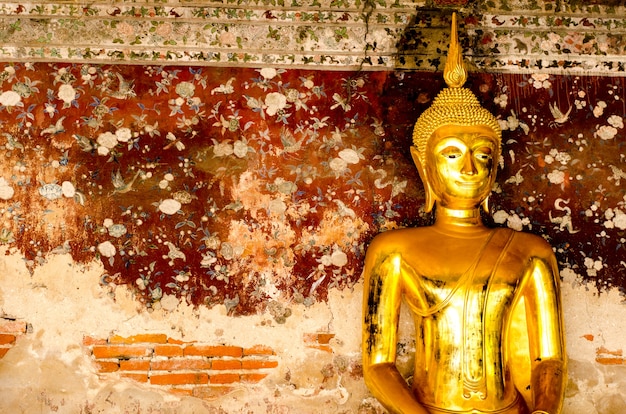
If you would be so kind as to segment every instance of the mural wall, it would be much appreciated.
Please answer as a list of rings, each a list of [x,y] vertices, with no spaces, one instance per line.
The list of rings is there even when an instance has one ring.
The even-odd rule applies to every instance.
[[[421,214],[422,188],[408,155],[412,123],[443,86],[438,74],[390,72],[328,72],[270,68],[256,69],[58,64],[7,64],[2,68],[0,102],[2,168],[0,172],[1,244],[22,255],[31,272],[53,255],[69,253],[77,263],[100,259],[105,269],[100,284],[113,286],[126,285],[145,308],[174,308],[180,301],[196,306],[224,305],[233,316],[270,310],[278,321],[289,316],[282,305],[293,302],[309,306],[326,299],[329,289],[344,289],[358,282],[365,247],[376,233],[397,227],[426,224],[429,218]],[[491,219],[493,224],[541,234],[554,246],[562,269],[601,289],[626,286],[626,263],[623,258],[626,226],[626,156],[624,140],[624,79],[549,75],[538,73],[526,75],[473,75],[468,85],[499,118],[504,132],[504,148]]]

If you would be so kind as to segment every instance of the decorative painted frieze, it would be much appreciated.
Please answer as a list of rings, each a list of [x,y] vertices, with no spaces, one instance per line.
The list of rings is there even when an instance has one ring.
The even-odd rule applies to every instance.
[[[464,53],[471,59],[477,70],[517,72],[544,71],[558,73],[568,72],[619,75],[623,74],[624,36],[626,32],[626,7],[585,2],[537,1],[440,1],[371,0],[213,1],[197,2],[181,0],[167,1],[126,1],[112,3],[22,2],[0,2],[0,59],[7,61],[48,61],[153,64],[180,64],[258,67],[262,66],[382,70],[395,69],[440,71],[447,47],[451,9],[459,12]]]

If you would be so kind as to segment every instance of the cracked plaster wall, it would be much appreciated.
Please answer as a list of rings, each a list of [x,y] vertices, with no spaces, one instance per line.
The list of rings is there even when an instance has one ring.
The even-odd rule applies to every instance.
[[[270,314],[233,318],[226,315],[224,308],[194,310],[182,304],[171,311],[140,312],[135,301],[121,287],[113,300],[109,290],[97,284],[101,270],[96,262],[89,268],[78,266],[67,256],[59,256],[30,275],[18,256],[6,255],[0,270],[0,308],[8,315],[17,315],[29,323],[28,332],[21,336],[0,363],[0,411],[15,413],[291,413],[368,413],[383,412],[366,391],[359,375],[345,368],[348,364],[357,364],[360,356],[360,321],[361,285],[357,284],[352,290],[332,293],[328,302],[306,307],[297,304],[285,324],[275,324]],[[261,383],[254,386],[235,385],[223,395],[208,398],[174,395],[163,389],[122,378],[118,375],[99,375],[92,359],[85,351],[81,341],[85,335],[105,337],[112,332],[122,336],[158,332],[184,340],[235,343],[245,346],[263,343],[276,349],[280,367]],[[586,289],[570,275],[563,280],[563,298],[566,317],[570,378],[564,414],[618,414],[624,411],[625,367],[621,355],[626,320],[617,316],[623,313],[622,297],[615,290],[599,296],[591,289]],[[300,339],[309,332],[330,332],[336,334],[329,343],[332,353],[310,348]],[[408,372],[412,343],[410,339],[411,325],[404,316],[402,324],[404,332],[399,360],[404,371]],[[598,363],[599,350],[613,355],[619,363]]]
[[[284,324],[277,324],[269,313],[254,316],[234,318],[227,316],[224,307],[196,310],[182,305],[170,311],[159,310],[149,313],[139,311],[137,303],[121,288],[112,299],[109,290],[97,284],[102,269],[95,263],[88,269],[75,265],[68,256],[58,256],[30,275],[20,259],[7,255],[2,262],[0,274],[0,307],[6,315],[19,315],[19,319],[29,321],[29,329],[0,361],[0,411],[15,413],[127,413],[173,413],[322,412],[353,412],[367,397],[360,378],[344,373],[321,373],[326,365],[343,366],[359,358],[360,327],[358,320],[360,301],[360,289],[334,293],[330,302],[309,307],[295,306],[292,314]],[[223,397],[206,399],[173,395],[167,391],[114,375],[99,376],[93,361],[82,346],[84,336],[106,337],[112,332],[122,336],[159,332],[180,340],[235,344],[245,347],[261,343],[272,347],[279,356],[279,368],[261,384],[254,386],[235,385]],[[333,352],[309,348],[301,338],[309,332],[336,332],[335,337],[329,344]],[[28,291],[28,301],[23,295]]]

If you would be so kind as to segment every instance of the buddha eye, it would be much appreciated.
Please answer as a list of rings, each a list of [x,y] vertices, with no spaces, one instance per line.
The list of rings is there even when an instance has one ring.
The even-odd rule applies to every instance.
[[[463,152],[458,147],[452,146],[451,146],[444,148],[440,153],[444,158],[452,160],[460,158],[463,154]]]
[[[485,162],[491,160],[492,158],[492,152],[490,148],[486,147],[484,148],[480,148],[474,151],[474,155],[477,159]]]

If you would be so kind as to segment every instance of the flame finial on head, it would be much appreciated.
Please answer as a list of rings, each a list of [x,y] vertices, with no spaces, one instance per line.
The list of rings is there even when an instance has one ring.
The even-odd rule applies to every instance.
[[[450,43],[446,63],[444,69],[444,79],[449,88],[459,88],[463,86],[467,79],[467,73],[464,66],[462,53],[458,38],[457,21],[456,13],[452,13],[452,17]]]
[[[488,111],[482,107],[474,94],[468,89],[463,87],[467,79],[467,73],[465,69],[457,32],[456,12],[452,14],[452,22],[451,37],[447,60],[444,69],[444,79],[448,87],[443,89],[434,100],[432,105],[423,112],[415,124],[413,134],[413,142],[419,153],[420,161],[424,162],[427,143],[435,130],[440,127],[445,125],[468,126],[483,125],[492,129],[499,141],[501,137],[501,131],[497,119]]]

